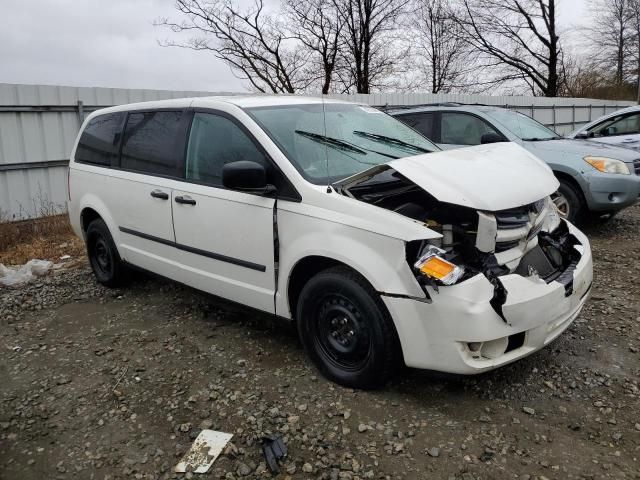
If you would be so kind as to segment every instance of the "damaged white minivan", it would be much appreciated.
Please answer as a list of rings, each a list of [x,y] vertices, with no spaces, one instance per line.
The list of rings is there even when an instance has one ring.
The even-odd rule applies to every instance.
[[[204,291],[296,322],[302,344],[317,367],[330,379],[350,387],[371,388],[383,385],[398,365],[467,374],[483,372],[515,361],[549,344],[573,322],[587,299],[592,283],[592,256],[587,238],[571,224],[561,219],[549,197],[559,186],[548,166],[515,144],[493,144],[444,152],[406,125],[371,107],[331,100],[284,96],[237,97],[170,100],[113,107],[92,113],[84,123],[71,157],[69,176],[69,213],[74,229],[86,242],[89,259],[98,281],[111,287],[124,282],[131,267],[147,270]]]

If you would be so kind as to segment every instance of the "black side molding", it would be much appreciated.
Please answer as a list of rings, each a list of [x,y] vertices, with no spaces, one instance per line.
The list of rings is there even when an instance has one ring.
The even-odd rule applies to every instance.
[[[124,227],[118,227],[121,232],[166,245],[176,248],[180,250],[199,255],[216,260],[236,265],[261,272],[266,272],[266,266],[240,259],[202,250],[158,237]]]

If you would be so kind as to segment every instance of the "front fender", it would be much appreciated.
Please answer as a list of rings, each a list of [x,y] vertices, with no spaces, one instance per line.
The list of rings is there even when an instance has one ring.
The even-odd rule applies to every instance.
[[[347,225],[337,223],[315,217],[311,217],[292,212],[280,211],[278,217],[280,245],[280,273],[278,281],[278,292],[276,296],[276,314],[292,319],[288,296],[290,276],[295,266],[303,259],[310,256],[319,256],[329,258],[349,266],[368,280],[376,291],[400,295],[424,298],[425,294],[412,273],[406,260],[405,245],[404,241]]]

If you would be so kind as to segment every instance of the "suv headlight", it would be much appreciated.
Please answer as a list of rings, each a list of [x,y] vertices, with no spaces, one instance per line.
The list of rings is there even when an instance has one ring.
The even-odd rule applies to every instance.
[[[630,171],[626,163],[619,160],[605,157],[591,156],[587,156],[583,159],[597,170],[604,173],[609,173],[630,175]]]
[[[430,245],[425,249],[423,254],[420,258],[414,265],[421,273],[430,278],[438,281],[444,285],[453,285],[461,278],[464,273],[464,268],[456,265],[446,260],[443,256],[446,252],[436,246]]]

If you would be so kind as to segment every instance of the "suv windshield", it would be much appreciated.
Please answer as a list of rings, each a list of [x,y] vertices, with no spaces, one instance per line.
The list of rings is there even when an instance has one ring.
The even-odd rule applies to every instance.
[[[481,109],[485,114],[499,122],[507,128],[522,140],[527,141],[533,141],[548,140],[560,138],[556,133],[530,117],[522,113],[505,109],[495,108]]]
[[[417,132],[394,118],[374,108],[351,104],[326,103],[286,105],[246,108],[246,110],[275,142],[301,174],[310,182],[321,185],[337,181],[393,159],[436,151],[440,149]]]

